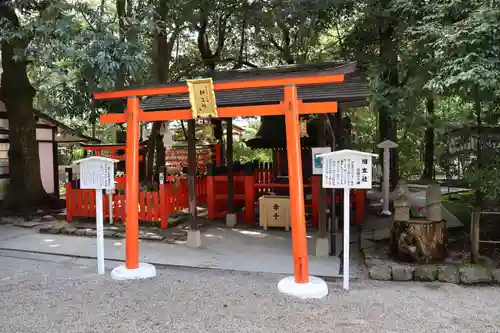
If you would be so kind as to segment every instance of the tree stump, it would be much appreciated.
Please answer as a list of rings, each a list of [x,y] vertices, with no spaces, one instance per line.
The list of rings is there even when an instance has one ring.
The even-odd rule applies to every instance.
[[[446,224],[444,220],[440,221],[430,221],[426,219],[411,219],[408,221],[394,221],[393,227],[391,233],[391,254],[395,259],[408,262],[413,262],[422,264],[436,262],[444,259],[446,252]]]

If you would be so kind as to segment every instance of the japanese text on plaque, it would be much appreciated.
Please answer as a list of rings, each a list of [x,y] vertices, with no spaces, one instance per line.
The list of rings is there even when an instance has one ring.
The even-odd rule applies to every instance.
[[[188,80],[189,95],[193,117],[194,118],[202,117],[203,118],[213,117],[217,117],[217,108],[215,98],[213,83],[211,78],[206,79]]]

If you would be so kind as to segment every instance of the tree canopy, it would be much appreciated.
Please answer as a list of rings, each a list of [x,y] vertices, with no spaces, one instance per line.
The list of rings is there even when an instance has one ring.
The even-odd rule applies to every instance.
[[[391,161],[392,180],[446,175],[451,178],[470,174],[460,169],[464,163],[472,170],[482,168],[479,149],[467,161],[448,157],[445,135],[452,127],[497,126],[500,114],[498,107],[500,75],[500,7],[498,1],[462,0],[367,0],[363,1],[343,0],[236,0],[79,0],[0,0],[0,40],[2,47],[2,72],[1,99],[5,100],[13,127],[32,129],[16,131],[20,137],[32,134],[34,124],[25,118],[29,109],[36,108],[87,134],[111,140],[110,128],[97,124],[99,114],[121,106],[92,102],[91,93],[96,90],[117,88],[148,82],[160,83],[194,77],[202,72],[312,62],[330,59],[358,62],[366,71],[371,89],[370,106],[346,111],[353,124],[353,145],[361,149],[376,151],[376,144],[385,139],[396,141],[400,146]],[[484,192],[494,195],[496,186],[487,173],[479,179],[468,179]],[[33,144],[26,150],[25,140],[18,140],[18,158],[37,154]],[[159,124],[145,127],[144,134],[156,140],[159,130]],[[155,154],[154,146],[148,154]],[[21,174],[29,171],[19,168]]]

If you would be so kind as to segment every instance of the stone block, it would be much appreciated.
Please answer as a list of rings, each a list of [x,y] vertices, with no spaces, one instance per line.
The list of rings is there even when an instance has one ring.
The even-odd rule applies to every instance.
[[[330,248],[330,244],[328,236],[323,238],[317,237],[315,243],[315,256],[318,257],[327,257],[329,256]]]
[[[500,269],[496,269],[492,271],[492,276],[493,280],[497,283],[500,283]]]
[[[463,266],[459,268],[460,282],[464,284],[472,284],[487,283],[491,282],[492,277],[490,272],[487,268],[480,266]]]
[[[362,250],[365,259],[388,259],[388,255],[386,250],[382,248],[366,248]]]
[[[70,234],[68,235],[74,234],[77,229],[73,227],[67,227],[65,228],[64,228],[60,231],[64,234]]]
[[[24,222],[16,223],[15,225],[19,227],[28,228],[32,228],[41,224],[40,222],[36,222],[30,221],[32,222]]]
[[[158,235],[151,235],[149,239],[153,241],[162,241],[166,238],[164,236]]]
[[[363,237],[360,241],[360,247],[361,249],[372,248],[376,246],[376,243],[369,239],[365,239]]]
[[[46,215],[42,217],[41,216],[41,221],[49,222],[50,221],[55,221],[56,219],[51,215]]]
[[[387,264],[387,262],[385,260],[377,258],[368,258],[366,259],[365,260],[365,265],[369,268],[373,267],[374,266],[382,266]]]
[[[103,236],[106,238],[111,238],[115,237],[115,232],[111,230],[104,230],[103,232]]]
[[[392,276],[392,271],[390,266],[386,265],[382,265],[378,266],[374,266],[370,268],[369,273],[370,278],[374,280],[387,281],[391,280]]]
[[[86,234],[86,229],[76,229],[74,233],[74,235],[83,236]]]
[[[237,224],[237,215],[235,214],[226,214],[226,227],[230,228],[234,228]]]
[[[454,265],[445,265],[447,266],[443,266],[439,267],[438,272],[438,279],[440,282],[453,283],[458,284],[460,281],[460,276],[458,270],[458,268]]]
[[[374,241],[378,241],[388,239],[391,237],[391,229],[389,228],[385,228],[383,229],[379,229],[374,231],[373,235],[373,239]]]
[[[392,273],[392,279],[395,281],[408,281],[413,280],[414,268],[410,266],[406,265],[394,264],[395,265],[391,265]]]
[[[59,234],[63,228],[58,226],[54,226],[49,229],[48,233],[53,234]]]
[[[438,276],[438,267],[434,265],[423,265],[421,266],[417,266],[415,269],[414,275],[414,279],[418,281],[433,281],[437,280]]]
[[[426,191],[426,202],[425,215],[429,221],[436,221],[438,222],[442,220],[441,193],[440,185],[438,183],[429,185]]]
[[[49,231],[51,228],[51,226],[43,226],[39,228],[39,233],[45,233],[43,234],[49,233]]]
[[[190,229],[188,230],[187,231],[187,246],[193,248],[197,248],[201,247],[201,232],[198,230],[194,230]]]
[[[97,231],[94,229],[86,229],[85,235],[91,237],[96,237],[97,235]]]
[[[145,233],[140,235],[139,238],[145,240],[157,241],[161,241],[166,237],[162,236],[152,233]]]

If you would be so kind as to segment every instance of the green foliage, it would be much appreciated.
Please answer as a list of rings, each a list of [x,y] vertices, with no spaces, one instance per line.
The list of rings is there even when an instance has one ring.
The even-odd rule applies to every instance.
[[[500,16],[498,0],[487,1],[475,0],[367,0],[363,1],[247,0],[230,1],[156,0],[122,2],[133,5],[126,9],[125,17],[120,21],[115,1],[74,0],[34,1],[12,1],[18,11],[22,28],[15,30],[4,23],[0,24],[0,40],[6,42],[14,40],[27,42],[26,52],[15,56],[20,60],[29,61],[30,80],[36,91],[35,107],[86,134],[90,134],[92,124],[102,112],[109,111],[109,105],[92,103],[91,92],[154,81],[159,77],[155,66],[163,62],[168,72],[164,80],[176,80],[199,75],[213,62],[215,69],[311,62],[326,59],[358,60],[367,70],[373,95],[370,100],[370,107],[349,111],[353,126],[355,149],[377,152],[376,144],[379,136],[379,111],[384,110],[397,125],[400,175],[405,178],[421,176],[425,129],[431,127],[435,130],[437,164],[445,167],[448,162],[443,143],[443,134],[453,126],[467,127],[476,122],[473,106],[475,100],[481,101],[483,124],[499,125],[500,43]],[[467,177],[476,187],[496,196],[496,161],[478,173],[468,172]],[[255,160],[271,161],[270,151],[252,151],[242,142],[234,142],[235,158],[245,161]],[[97,125],[96,134],[105,142],[114,142],[114,126]],[[159,59],[158,33],[169,43],[171,59]],[[431,95],[435,101],[434,115],[427,115],[425,99]],[[249,121],[245,139],[255,136],[259,123]]]
[[[272,162],[272,153],[270,149],[259,149],[255,150],[248,148],[244,142],[240,141],[233,141],[233,149],[234,159],[243,163],[251,162],[257,160],[261,162]]]
[[[251,18],[252,27],[255,32],[254,36],[259,56],[265,64],[282,64],[305,63],[326,59],[332,52],[322,47],[321,39],[334,24],[332,20],[333,10],[338,1],[330,0],[313,1],[307,0],[276,0],[270,1],[256,0],[253,5],[255,15]]]
[[[497,91],[500,80],[500,60],[498,56],[500,52],[500,12],[497,1],[488,1],[476,0],[468,1],[446,0],[440,0],[427,3],[422,9],[425,15],[416,25],[409,30],[414,38],[422,43],[426,43],[433,51],[431,55],[438,66],[435,74],[426,84],[427,88],[439,94],[456,94],[472,99],[480,98],[482,100],[493,98]]]
[[[500,199],[500,158],[496,156],[488,160],[490,161],[480,168],[477,167],[476,163],[472,163],[465,173],[465,178],[471,185],[471,187],[477,191],[481,191],[486,197],[486,202],[491,204],[492,203],[497,204]]]
[[[257,160],[261,162],[272,162],[272,151],[269,149],[259,149],[255,150],[250,148],[246,146],[245,141],[252,138],[256,135],[261,123],[258,118],[248,118],[244,124],[245,131],[243,136],[243,140],[237,140],[233,141],[233,147],[234,159],[239,161],[242,163],[253,162],[251,161]]]

